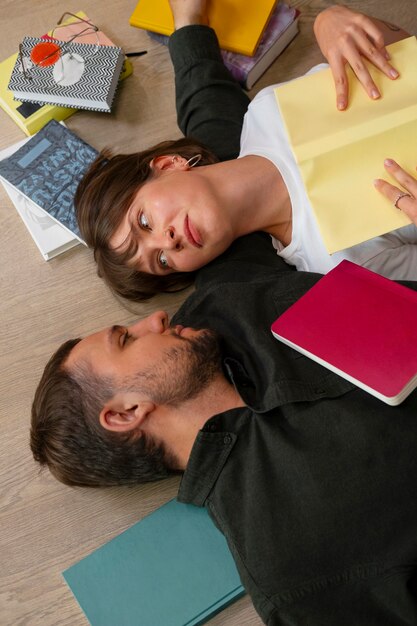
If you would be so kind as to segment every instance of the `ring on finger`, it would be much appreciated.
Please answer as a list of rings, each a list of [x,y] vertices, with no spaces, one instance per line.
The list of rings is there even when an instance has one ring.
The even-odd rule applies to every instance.
[[[413,197],[408,193],[402,192],[398,194],[398,195],[393,203],[393,204],[397,209],[401,210],[399,206],[398,207],[398,202],[404,197]]]

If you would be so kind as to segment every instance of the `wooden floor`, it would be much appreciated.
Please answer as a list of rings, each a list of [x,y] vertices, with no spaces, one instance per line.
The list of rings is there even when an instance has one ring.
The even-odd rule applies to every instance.
[[[85,626],[87,622],[61,576],[62,571],[176,495],[177,480],[129,489],[86,490],[67,488],[56,481],[46,472],[40,474],[27,446],[32,396],[47,358],[64,339],[92,332],[113,323],[126,323],[159,307],[173,313],[185,296],[161,297],[149,304],[126,308],[111,295],[96,274],[91,252],[81,246],[49,262],[44,261],[13,206],[0,188],[1,280],[0,395],[1,399],[0,508],[0,626]],[[98,149],[109,145],[117,151],[137,151],[161,140],[181,136],[176,126],[172,69],[166,48],[149,40],[145,32],[129,27],[128,20],[135,5],[135,1],[61,0],[53,1],[1,0],[0,60],[15,53],[24,35],[42,35],[53,26],[64,11],[84,10],[110,37],[127,51],[147,49],[148,55],[133,59],[134,74],[121,85],[112,114],[79,112],[68,120],[68,126]],[[313,39],[312,22],[318,11],[331,3],[324,0],[294,0],[293,4],[301,8],[301,33],[253,89],[251,96],[268,84],[285,80],[301,74],[322,59]],[[397,23],[413,33],[417,33],[417,10],[415,0],[347,1],[352,8],[361,9]],[[256,626],[260,623],[247,596],[214,618],[209,624],[228,626]],[[0,108],[0,149],[23,138],[23,133]]]

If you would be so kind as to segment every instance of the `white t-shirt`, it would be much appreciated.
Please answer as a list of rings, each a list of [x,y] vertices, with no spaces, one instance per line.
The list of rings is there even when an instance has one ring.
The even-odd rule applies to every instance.
[[[407,226],[330,255],[325,248],[301,175],[289,144],[284,126],[273,90],[275,86],[271,86],[260,91],[251,103],[245,116],[241,138],[240,158],[247,155],[258,155],[267,158],[275,164],[286,185],[292,205],[292,241],[286,248],[272,236],[272,242],[278,253],[289,264],[295,265],[298,270],[326,273],[342,260],[347,259],[392,279],[406,279],[417,280],[417,227],[413,224]],[[309,71],[315,71],[327,66],[323,64]]]

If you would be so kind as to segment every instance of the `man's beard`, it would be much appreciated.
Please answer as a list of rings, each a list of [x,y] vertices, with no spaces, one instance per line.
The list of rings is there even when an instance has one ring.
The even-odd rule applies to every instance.
[[[207,388],[216,376],[221,373],[221,353],[219,337],[215,331],[206,330],[199,335],[191,338],[179,337],[181,343],[165,352],[163,362],[151,369],[141,371],[129,379],[128,384],[130,389],[139,390],[147,395],[150,400],[160,405],[170,405],[175,406],[194,398]]]

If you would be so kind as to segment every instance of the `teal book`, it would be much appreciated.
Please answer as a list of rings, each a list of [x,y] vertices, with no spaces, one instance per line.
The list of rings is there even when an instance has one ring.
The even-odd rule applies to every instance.
[[[245,593],[225,538],[216,527],[205,509],[172,500],[62,573],[64,578],[92,626],[196,626],[205,622]]]

